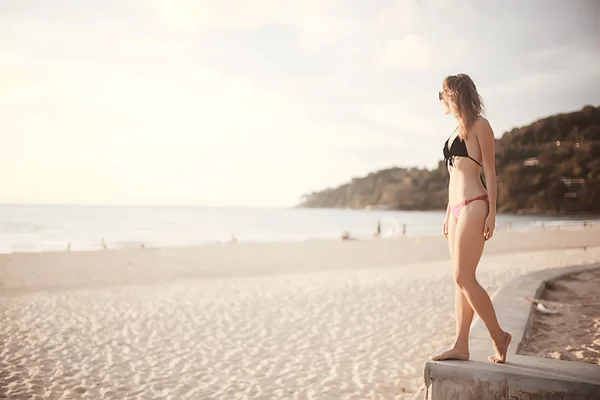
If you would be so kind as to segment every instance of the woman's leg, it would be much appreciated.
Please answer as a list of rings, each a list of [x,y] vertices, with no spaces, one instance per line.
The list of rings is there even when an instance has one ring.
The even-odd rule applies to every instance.
[[[488,329],[492,338],[497,354],[489,359],[494,362],[504,362],[506,357],[506,351],[510,342],[510,335],[502,330],[499,325],[492,303],[485,289],[477,282],[475,272],[483,251],[485,240],[483,236],[483,226],[488,213],[488,203],[484,201],[474,201],[463,208],[456,227],[454,252],[455,280],[471,306],[477,313]]]
[[[457,335],[454,347],[460,350],[466,356],[467,360],[469,356],[469,335],[472,322],[474,315],[474,311],[465,295],[459,286],[455,284],[455,299],[456,325]]]
[[[456,340],[453,347],[438,354],[432,357],[433,360],[445,360],[449,359],[468,360],[469,356],[468,340],[470,327],[473,318],[474,312],[459,286],[455,284],[455,307],[456,329]],[[456,230],[457,220],[453,214],[450,214],[448,226],[448,242],[451,259],[454,259],[455,234]]]

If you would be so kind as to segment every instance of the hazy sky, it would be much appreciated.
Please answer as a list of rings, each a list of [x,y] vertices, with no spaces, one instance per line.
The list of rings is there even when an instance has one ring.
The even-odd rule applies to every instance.
[[[505,131],[553,113],[576,110],[587,104],[600,105],[600,1],[529,0],[525,1],[426,0],[422,1],[308,0],[186,0],[58,0],[52,1],[0,0],[0,203],[185,204],[286,206],[295,204],[302,194],[340,184],[352,178],[391,166],[434,167],[441,158],[441,147],[456,123],[442,113],[436,96],[445,75],[466,71],[474,79],[486,103],[488,117],[498,138]]]

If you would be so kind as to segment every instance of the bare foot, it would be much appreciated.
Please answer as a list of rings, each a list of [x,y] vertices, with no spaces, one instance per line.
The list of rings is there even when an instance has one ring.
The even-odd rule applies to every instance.
[[[434,355],[431,359],[435,361],[448,360],[462,360],[466,361],[469,360],[469,353],[456,348],[451,348],[438,354]]]
[[[493,363],[504,363],[506,360],[506,355],[509,345],[511,341],[512,337],[508,332],[505,332],[504,342],[500,344],[493,342],[496,354],[492,356],[488,357],[488,360]]]

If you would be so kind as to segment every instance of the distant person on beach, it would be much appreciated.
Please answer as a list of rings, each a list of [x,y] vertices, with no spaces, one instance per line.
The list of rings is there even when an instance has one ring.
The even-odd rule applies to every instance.
[[[444,114],[450,114],[457,120],[458,126],[444,145],[443,154],[449,174],[449,199],[443,229],[444,236],[448,239],[450,255],[452,260],[456,285],[455,306],[457,336],[453,347],[432,357],[433,360],[469,360],[469,331],[475,310],[485,324],[491,336],[496,355],[489,356],[489,361],[496,363],[504,363],[511,338],[510,334],[501,329],[491,301],[486,291],[477,281],[475,272],[483,250],[485,242],[493,236],[496,222],[496,203],[497,189],[495,163],[495,140],[493,131],[487,119],[483,117],[483,102],[477,91],[474,83],[467,74],[459,74],[446,77],[443,82],[442,90],[438,95]],[[482,171],[486,177],[487,187],[481,175]]]
[[[342,240],[356,240],[351,236],[350,231],[344,231],[344,232],[341,237]]]

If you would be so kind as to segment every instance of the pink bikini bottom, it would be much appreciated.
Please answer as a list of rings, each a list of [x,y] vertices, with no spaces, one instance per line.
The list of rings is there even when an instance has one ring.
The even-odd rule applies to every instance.
[[[466,205],[474,201],[481,200],[487,200],[489,195],[485,194],[474,198],[466,200],[460,203],[454,205],[450,205],[450,209],[457,219],[459,218],[461,209]]]

